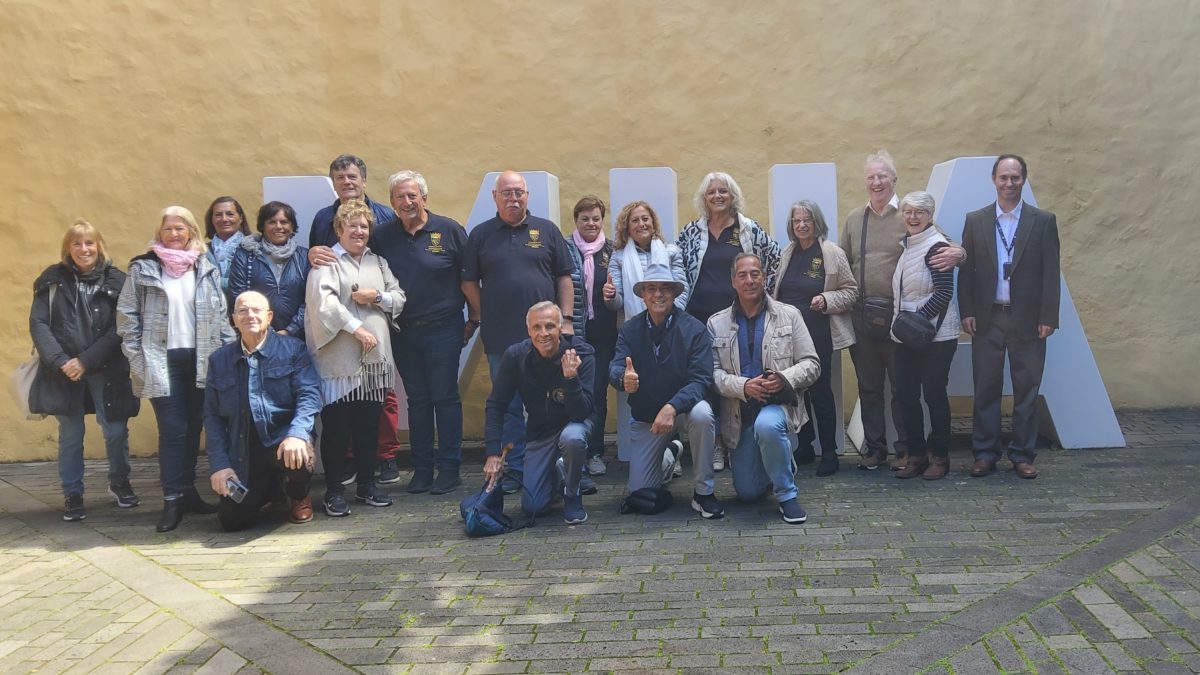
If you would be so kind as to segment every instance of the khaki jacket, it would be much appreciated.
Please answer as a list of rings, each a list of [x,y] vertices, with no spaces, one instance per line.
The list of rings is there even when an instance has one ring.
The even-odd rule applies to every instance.
[[[822,238],[820,242],[825,270],[825,282],[823,296],[826,303],[826,309],[823,313],[829,315],[833,350],[838,350],[851,346],[856,342],[851,313],[858,298],[858,286],[846,256],[840,246]],[[780,285],[797,245],[792,241],[783,252],[772,296],[777,299]]]
[[[820,363],[801,313],[795,308],[767,297],[762,345],[762,358],[764,369],[771,369],[782,374],[801,397],[801,405],[786,408],[790,433],[796,433],[808,418],[802,403],[803,392],[816,381],[820,374]],[[715,314],[708,320],[708,329],[713,338],[714,386],[721,397],[720,408],[720,430],[726,446],[731,449],[737,446],[741,433],[741,403],[746,400],[744,389],[747,379],[741,375],[737,328],[731,306]]]

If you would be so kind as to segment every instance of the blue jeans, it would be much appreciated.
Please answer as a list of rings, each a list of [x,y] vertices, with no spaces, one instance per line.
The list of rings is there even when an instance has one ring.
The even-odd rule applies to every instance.
[[[397,334],[393,334],[393,356],[406,391],[412,461],[415,469],[433,469],[435,462],[439,471],[457,472],[460,468],[463,425],[462,406],[458,388],[458,367],[462,344],[464,322],[460,314],[437,322],[405,327]],[[435,427],[438,441],[435,453]]]
[[[173,496],[194,488],[204,405],[205,389],[196,387],[196,353],[194,349],[169,349],[167,355],[170,395],[150,399],[155,413],[159,440],[158,457],[161,483],[164,495]]]
[[[105,380],[103,373],[84,377],[84,383],[94,404],[97,422],[101,428],[105,442],[108,465],[108,478],[110,486],[126,482],[130,474],[128,432],[126,419],[109,421],[105,414],[104,398]],[[64,496],[75,492],[82,495],[84,491],[84,466],[83,461],[85,428],[84,415],[72,416],[58,415],[57,419],[59,426],[58,468]]]
[[[523,404],[519,392],[514,392],[513,398],[505,414],[501,434],[501,446],[511,443],[513,447],[508,453],[506,461],[506,467],[519,473],[523,473],[526,445],[525,439],[526,428]],[[502,353],[487,354],[490,376],[493,382],[495,382],[502,358]]]
[[[777,405],[764,406],[753,421],[743,419],[738,446],[731,453],[730,465],[733,473],[733,485],[740,501],[751,502],[761,499],[773,485],[775,500],[782,502],[796,498],[798,494],[793,475],[795,467],[792,452],[792,446],[785,410]]]

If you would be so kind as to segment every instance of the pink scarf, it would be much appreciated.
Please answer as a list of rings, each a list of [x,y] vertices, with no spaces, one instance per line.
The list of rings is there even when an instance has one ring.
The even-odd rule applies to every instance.
[[[163,268],[170,277],[179,278],[194,266],[199,256],[199,252],[191,249],[180,250],[167,248],[156,242],[151,248],[159,259]]]
[[[587,319],[594,319],[593,299],[595,279],[595,273],[594,254],[602,249],[607,240],[602,230],[592,243],[586,242],[577,230],[571,235],[582,256],[583,262],[583,277],[586,293]]]

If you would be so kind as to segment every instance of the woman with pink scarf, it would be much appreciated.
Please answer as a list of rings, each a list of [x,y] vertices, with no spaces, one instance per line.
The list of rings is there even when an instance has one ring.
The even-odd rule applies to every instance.
[[[575,288],[574,317],[575,332],[594,348],[597,369],[606,368],[614,355],[617,332],[617,312],[608,308],[604,301],[603,291],[614,249],[613,244],[605,238],[603,221],[606,211],[605,203],[596,196],[584,196],[574,207],[575,232],[566,240],[576,271],[572,276]],[[596,376],[593,389],[594,415],[587,451],[586,472],[592,475],[603,475],[607,470],[603,459],[605,422],[607,418],[607,379]],[[595,487],[583,485],[581,489],[586,494]]]
[[[184,513],[213,514],[217,508],[202,500],[195,486],[195,470],[197,462],[209,355],[224,343],[233,341],[235,335],[228,321],[220,273],[210,257],[193,213],[180,206],[169,206],[160,213],[160,223],[147,252],[133,259],[118,302],[117,330],[122,339],[122,349],[129,361],[134,394],[151,400],[158,427],[160,480],[164,496],[164,508],[156,529],[160,532],[174,530],[180,523]]]

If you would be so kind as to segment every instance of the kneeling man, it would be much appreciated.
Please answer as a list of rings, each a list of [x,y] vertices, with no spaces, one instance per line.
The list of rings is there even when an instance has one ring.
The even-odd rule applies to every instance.
[[[490,485],[494,485],[502,474],[501,439],[504,416],[515,396],[519,395],[527,415],[525,438],[526,445],[522,483],[522,507],[529,517],[541,514],[550,506],[558,480],[563,482],[564,520],[568,525],[587,521],[579,486],[593,414],[592,391],[595,366],[593,348],[581,339],[562,333],[563,316],[558,306],[549,300],[535,303],[528,311],[526,321],[529,338],[508,347],[501,357],[491,393],[486,402],[485,430],[486,460],[484,471]],[[556,470],[561,452],[562,466]]]
[[[731,461],[735,491],[742,502],[758,501],[772,488],[784,522],[796,524],[806,522],[806,514],[798,501],[798,491],[794,479],[793,447],[796,435],[807,419],[802,394],[820,375],[819,359],[801,313],[790,305],[772,300],[765,292],[765,276],[760,258],[754,253],[739,253],[734,260],[731,279],[738,298],[732,306],[713,315],[707,323],[713,338],[715,388],[721,396],[721,433],[727,447],[732,448]]]
[[[237,296],[232,317],[241,339],[218,349],[210,357],[206,387],[204,424],[213,490],[222,497],[218,509],[218,518],[225,530],[234,531],[252,526],[261,507],[279,495],[281,480],[285,481],[283,491],[290,500],[290,520],[294,523],[309,522],[313,516],[309,487],[315,457],[311,441],[316,416],[321,408],[320,380],[304,342],[294,337],[277,335],[270,327],[273,316],[266,296],[252,290]],[[229,487],[230,478],[248,489],[240,501],[235,501]]]
[[[634,293],[643,299],[647,309],[626,321],[619,333],[614,359],[609,366],[609,381],[618,390],[628,393],[632,420],[631,435],[629,491],[661,487],[664,481],[663,454],[675,433],[686,429],[691,449],[694,474],[694,490],[691,505],[705,519],[723,518],[724,510],[714,494],[713,458],[715,437],[715,419],[705,396],[713,380],[712,341],[705,327],[688,313],[677,309],[673,300],[684,291],[683,284],[674,280],[669,267],[659,264],[646,265],[642,280],[634,284]]]

